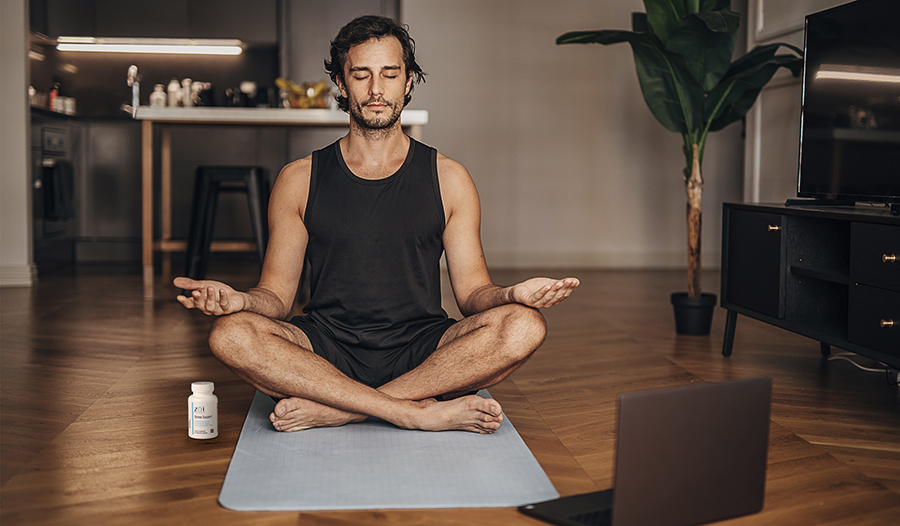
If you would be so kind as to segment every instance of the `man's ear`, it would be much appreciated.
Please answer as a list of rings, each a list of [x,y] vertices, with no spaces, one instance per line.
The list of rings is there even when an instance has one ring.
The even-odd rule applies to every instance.
[[[409,95],[411,93],[412,85],[413,80],[411,75],[407,75],[406,86],[405,91],[405,95]]]
[[[345,87],[342,76],[340,75],[339,75],[335,78],[335,82],[340,92],[342,97],[347,98],[348,98],[348,94]]]

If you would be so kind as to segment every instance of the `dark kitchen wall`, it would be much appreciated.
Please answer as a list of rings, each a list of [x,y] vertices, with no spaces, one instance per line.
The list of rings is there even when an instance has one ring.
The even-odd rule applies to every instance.
[[[146,104],[155,84],[166,84],[174,77],[214,83],[220,104],[225,88],[236,86],[244,79],[269,87],[279,75],[300,83],[327,78],[323,66],[330,40],[342,25],[360,14],[381,14],[398,17],[400,0],[158,0],[150,3],[117,0],[32,0],[32,29],[46,36],[32,38],[32,48],[44,55],[44,60],[32,60],[32,84],[36,90],[46,93],[55,75],[62,81],[62,95],[76,97],[78,129],[83,135],[84,163],[76,179],[78,230],[76,256],[79,262],[140,262],[141,208],[141,125],[119,109],[124,102],[130,102],[130,90],[126,84],[127,67],[135,63],[141,75],[141,104]],[[194,167],[199,164],[257,165],[267,168],[272,183],[283,165],[331,142],[346,133],[339,129],[292,129],[284,127],[173,125],[172,130],[173,192],[173,238],[185,239],[188,235]],[[56,52],[53,41],[59,35],[220,38],[240,38],[250,45],[239,57],[184,57]],[[251,238],[246,201],[240,194],[224,195],[217,212],[215,238]],[[159,211],[159,159],[157,150],[155,204]],[[160,229],[157,212],[156,233]]]
[[[126,82],[126,73],[130,65],[137,65],[141,80],[141,104],[147,104],[155,84],[167,85],[172,78],[209,82],[214,86],[215,105],[225,105],[225,90],[247,80],[256,82],[260,87],[272,87],[279,74],[279,0],[155,0],[151,2],[124,2],[117,0],[31,0],[31,30],[46,35],[46,39],[32,39],[31,48],[44,56],[44,60],[32,60],[31,85],[38,91],[47,93],[56,78],[61,82],[61,95],[76,98],[78,114],[84,117],[121,117],[121,104],[131,100],[131,91]],[[245,42],[246,50],[239,56],[196,56],[69,52],[57,52],[54,40],[60,36],[190,38],[237,38]]]

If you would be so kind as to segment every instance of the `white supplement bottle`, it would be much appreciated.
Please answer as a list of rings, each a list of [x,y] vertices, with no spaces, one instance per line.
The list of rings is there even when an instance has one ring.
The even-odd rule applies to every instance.
[[[165,86],[161,84],[156,84],[154,88],[154,92],[150,94],[149,103],[150,107],[165,107],[166,105],[167,97],[165,91]]]
[[[168,107],[178,107],[182,105],[181,103],[183,99],[181,93],[181,89],[179,81],[175,77],[169,82],[168,89]]]
[[[218,433],[217,416],[217,397],[213,394],[214,386],[213,382],[192,382],[191,387],[193,394],[188,398],[189,418],[188,433],[191,438],[198,439],[209,439],[217,437]]]

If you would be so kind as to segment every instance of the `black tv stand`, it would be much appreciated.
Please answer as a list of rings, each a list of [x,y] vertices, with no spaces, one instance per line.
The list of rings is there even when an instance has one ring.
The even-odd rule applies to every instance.
[[[819,206],[826,207],[854,207],[858,201],[838,199],[787,199],[785,203],[785,207],[794,206],[810,206],[815,207]],[[885,207],[889,207],[891,216],[896,216],[900,215],[900,202],[885,203]]]
[[[852,200],[836,199],[787,199],[784,206],[816,206],[835,207],[839,206],[852,207],[856,206],[856,201]]]
[[[832,346],[863,355],[900,370],[900,220],[885,207],[820,207],[814,201],[805,206],[792,206],[739,203],[726,203],[723,208],[723,224],[721,306],[728,310],[722,354],[729,356],[732,352],[738,313],[819,341],[822,353],[828,355]]]

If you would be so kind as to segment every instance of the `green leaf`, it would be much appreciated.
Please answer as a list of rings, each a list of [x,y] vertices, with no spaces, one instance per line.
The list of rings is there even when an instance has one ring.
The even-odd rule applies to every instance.
[[[728,9],[722,9],[713,11],[697,13],[691,16],[702,20],[706,25],[709,30],[716,32],[736,33],[739,27],[740,19],[740,15]]]
[[[671,131],[682,133],[695,134],[703,124],[703,91],[700,85],[692,76],[683,57],[666,51],[659,40],[651,34],[612,30],[610,31],[584,31],[567,33],[557,38],[557,44],[597,42],[605,45],[623,42],[628,42],[632,48],[639,81],[645,101],[653,114],[661,124]]]
[[[758,47],[736,61],[717,87],[709,93],[706,102],[707,119],[711,121],[709,131],[716,131],[742,118],[754,104],[763,86],[768,83],[777,70],[782,67],[789,68],[796,77],[802,69],[802,52],[798,48],[785,44],[772,44]],[[801,56],[789,55],[776,55],[776,50],[782,46],[790,48]],[[711,114],[718,105],[718,110]]]
[[[666,46],[669,36],[681,23],[681,19],[686,13],[683,0],[644,0],[645,10],[646,10],[648,22],[653,33]]]
[[[684,19],[681,27],[673,31],[666,46],[667,50],[685,57],[690,71],[696,81],[700,84],[705,92],[714,88],[729,69],[736,39],[740,15],[730,11],[717,11],[719,12],[689,15]]]

